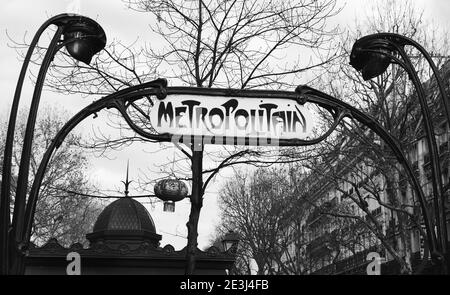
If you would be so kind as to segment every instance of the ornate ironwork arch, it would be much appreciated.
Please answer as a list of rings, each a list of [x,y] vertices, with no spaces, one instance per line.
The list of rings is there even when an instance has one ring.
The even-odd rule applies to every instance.
[[[32,185],[26,209],[26,219],[22,246],[26,247],[30,237],[34,214],[39,194],[39,189],[49,161],[53,153],[61,144],[71,130],[90,115],[94,115],[101,110],[114,108],[118,110],[132,130],[141,136],[156,142],[169,142],[175,140],[174,134],[165,133],[159,134],[144,130],[135,124],[126,111],[135,101],[145,97],[155,96],[159,99],[163,99],[167,96],[175,94],[180,95],[199,95],[250,98],[275,98],[292,100],[299,104],[312,103],[327,110],[333,118],[334,122],[324,134],[314,139],[280,139],[278,143],[282,146],[304,146],[316,144],[328,137],[336,128],[341,121],[345,118],[353,119],[367,127],[383,139],[392,150],[399,162],[407,173],[411,185],[416,191],[420,204],[425,224],[427,225],[427,239],[432,255],[436,256],[436,238],[431,221],[428,215],[424,193],[412,168],[396,139],[382,126],[373,118],[350,105],[340,100],[322,92],[307,86],[299,86],[293,91],[240,90],[232,89],[220,89],[185,87],[167,87],[166,79],[157,79],[157,80],[121,90],[96,101],[79,112],[68,121],[58,133],[44,155]],[[200,139],[214,143],[214,138],[205,136]],[[245,139],[244,144],[249,144],[249,139]]]

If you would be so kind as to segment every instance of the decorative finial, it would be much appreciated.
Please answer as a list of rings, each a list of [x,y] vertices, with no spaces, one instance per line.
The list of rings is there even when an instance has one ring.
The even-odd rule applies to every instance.
[[[125,196],[126,197],[128,197],[129,191],[129,184],[133,181],[129,181],[129,161],[128,159],[127,163],[126,180],[121,182],[125,185],[125,192],[124,190]]]

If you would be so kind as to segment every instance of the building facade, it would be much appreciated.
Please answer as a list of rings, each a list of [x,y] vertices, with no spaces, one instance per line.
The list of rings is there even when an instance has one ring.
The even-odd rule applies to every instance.
[[[377,252],[381,258],[381,274],[397,274],[401,272],[403,262],[409,266],[413,273],[424,273],[431,272],[429,262],[430,258],[424,238],[425,227],[421,218],[420,206],[415,193],[401,169],[394,169],[390,172],[378,167],[379,163],[374,163],[366,146],[355,147],[352,140],[346,139],[337,148],[341,150],[351,149],[353,153],[336,153],[330,157],[322,159],[316,171],[312,171],[301,181],[305,183],[304,197],[308,198],[303,209],[308,214],[303,226],[306,233],[307,245],[299,250],[311,261],[307,267],[312,274],[365,274],[369,262],[366,258],[370,252]],[[424,133],[418,126],[417,137],[404,148],[411,165],[424,190],[431,219],[435,218],[436,207],[434,201],[431,180],[430,158]],[[439,153],[439,162],[442,174],[441,178],[446,192],[449,187],[449,126],[444,118],[434,118],[434,125]],[[433,102],[430,107],[440,107],[436,86],[430,81],[425,85],[431,94],[426,98]],[[376,136],[367,131],[365,135],[382,151],[386,148]],[[442,70],[444,79],[448,89],[450,67],[447,63]],[[449,201],[447,192],[446,211],[447,231],[450,227]]]

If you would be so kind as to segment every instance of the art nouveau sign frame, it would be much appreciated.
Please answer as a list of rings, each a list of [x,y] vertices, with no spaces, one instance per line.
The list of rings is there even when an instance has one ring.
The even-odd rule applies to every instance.
[[[349,118],[363,124],[383,139],[393,152],[409,177],[410,184],[416,191],[423,212],[427,212],[424,194],[411,166],[396,140],[373,118],[344,102],[322,92],[307,86],[299,86],[293,91],[248,90],[183,87],[167,87],[166,79],[157,80],[124,89],[93,102],[70,119],[59,132],[43,157],[31,189],[26,210],[25,241],[29,240],[39,190],[45,170],[51,156],[71,130],[86,118],[104,109],[117,109],[132,130],[144,138],[158,142],[169,142],[199,145],[210,144],[217,144],[287,146],[305,146],[319,143],[330,135],[344,118]],[[332,122],[326,131],[315,138],[311,138],[312,124],[315,119],[304,104],[312,104],[327,111],[332,116]],[[428,231],[427,236],[431,250],[436,244],[436,233]],[[132,108],[144,118],[139,124],[129,115]],[[148,112],[135,104],[142,99],[148,99]],[[423,213],[424,221],[431,228],[431,221],[426,213]],[[209,128],[224,125],[224,129]],[[262,132],[263,136],[255,136],[257,131]],[[273,128],[278,128],[278,134]]]

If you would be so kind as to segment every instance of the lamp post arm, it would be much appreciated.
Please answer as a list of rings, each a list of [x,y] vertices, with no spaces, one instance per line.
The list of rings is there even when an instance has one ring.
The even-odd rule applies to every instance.
[[[10,201],[11,179],[12,156],[13,150],[15,128],[20,98],[25,77],[30,60],[34,50],[44,30],[50,25],[60,21],[60,19],[69,16],[66,14],[62,14],[49,19],[41,25],[35,34],[31,42],[24,59],[17,83],[11,108],[7,132],[5,144],[2,168],[2,179],[0,197],[0,217],[1,215],[0,226],[1,268],[1,274],[8,274],[9,261],[8,257],[9,231],[11,223],[10,216]]]
[[[442,181],[440,165],[439,161],[437,144],[431,117],[424,90],[417,74],[413,67],[411,62],[405,51],[400,47],[399,52],[403,60],[405,61],[409,68],[408,72],[417,91],[424,119],[425,130],[427,134],[427,140],[430,157],[432,177],[432,182],[434,195],[434,199],[438,209],[436,216],[436,222],[438,233],[439,231],[438,239],[440,250],[446,258],[447,256],[447,231],[445,209],[445,198]],[[447,273],[447,263],[443,263],[444,273]],[[442,96],[442,100],[444,101],[444,106],[446,101],[445,96]]]
[[[94,104],[87,107],[70,119],[61,129],[57,134],[44,154],[35,176],[30,192],[25,212],[24,235],[22,242],[27,249],[29,241],[30,240],[35,211],[40,187],[47,167],[53,153],[62,143],[66,137],[78,124],[89,116],[96,113],[103,107],[99,107]]]
[[[437,144],[432,120],[426,99],[426,95],[416,71],[415,70],[410,59],[404,49],[404,45],[408,45],[416,47],[422,53],[429,63],[435,75],[447,117],[447,122],[450,122],[448,103],[440,76],[434,63],[425,49],[416,42],[406,37],[394,35],[393,37],[388,39],[390,43],[395,49],[401,57],[401,61],[390,54],[383,52],[378,52],[388,56],[402,67],[408,74],[416,90],[421,108],[421,112],[424,119],[424,126],[430,158],[432,178],[432,184],[434,197],[434,201],[437,207],[436,222],[437,230],[439,234],[437,240],[439,249],[442,253],[444,259],[448,260],[448,241],[445,204],[446,202],[446,196],[444,192],[441,175],[441,170],[439,161]],[[448,272],[450,260],[442,264],[444,274]],[[392,41],[394,37],[398,40]],[[389,33],[384,35],[390,36]]]
[[[431,57],[423,47],[421,46],[416,42],[412,40],[411,41],[411,42],[423,55],[428,62],[434,74],[440,92],[441,98],[443,102],[446,113],[447,119],[448,124],[450,124],[450,110],[449,101],[445,91],[444,85],[443,81],[435,64]]]
[[[13,152],[14,136],[15,127],[20,99],[22,88],[26,72],[34,49],[42,33],[48,25],[47,23],[46,25],[41,27],[35,35],[25,56],[16,86],[14,97],[11,109],[6,137],[2,168],[2,177],[0,199],[0,217],[1,215],[0,226],[1,268],[1,274],[8,274],[8,267],[9,263],[8,254],[8,234],[11,222],[10,217],[10,200],[11,178],[12,154]]]
[[[431,57],[428,53],[420,44],[415,41],[408,38],[407,40],[409,44],[419,50],[428,62],[434,74],[435,79],[436,79],[440,94],[445,109],[446,115],[447,123],[450,127],[450,112],[449,99],[446,94],[443,81],[441,77],[438,69],[436,65]],[[447,220],[446,205],[447,191],[442,186],[439,203],[440,206],[438,208],[439,212],[438,214],[441,220],[441,247],[443,248],[443,252],[447,259],[446,263],[447,271],[450,271],[450,257],[448,251],[448,241]],[[438,179],[442,181],[440,175]]]
[[[424,119],[424,126],[430,158],[434,199],[438,209],[436,216],[436,225],[439,233],[438,238],[438,247],[445,257],[447,257],[447,231],[445,205],[445,196],[442,182],[440,165],[438,155],[438,151],[434,129],[428,105],[426,99],[426,95],[416,71],[415,70],[410,59],[404,49],[404,44],[414,46],[421,52],[430,63],[431,68],[436,69],[435,74],[440,90],[442,99],[447,115],[447,120],[449,123],[448,108],[448,103],[442,86],[440,77],[433,62],[425,50],[416,42],[408,38],[401,36],[397,38],[403,41],[399,44],[389,39],[390,44],[394,47],[396,51],[400,55],[400,59],[391,54],[381,51],[376,52],[387,56],[402,67],[408,74],[416,90],[421,108],[421,112]],[[445,263],[443,267],[448,267]],[[372,50],[363,50],[367,52]],[[445,274],[448,271],[444,270]]]
[[[392,62],[398,63],[408,74],[416,90],[420,104],[427,144],[430,157],[433,193],[435,209],[434,208],[439,242],[437,247],[441,253],[441,264],[443,273],[448,273],[450,266],[450,258],[448,254],[448,239],[446,213],[446,194],[442,184],[441,170],[433,123],[423,87],[418,75],[409,57],[404,49],[406,45],[414,47],[422,54],[429,64],[435,76],[442,101],[444,107],[447,124],[450,122],[450,111],[449,102],[445,92],[444,85],[437,68],[428,52],[419,44],[415,41],[407,37],[393,33],[377,33],[360,38],[355,42],[350,59],[350,63],[358,71],[365,71],[366,77],[370,78],[380,74],[385,71],[385,68],[389,61],[379,59],[380,55],[384,55]],[[366,50],[379,49],[372,55],[362,55],[357,52]],[[379,67],[372,71],[370,67],[376,64]]]
[[[12,225],[16,242],[20,242],[22,235],[22,229],[25,209],[26,195],[28,188],[28,179],[32,144],[37,114],[45,76],[52,60],[56,52],[56,46],[63,32],[63,27],[58,27],[50,44],[43,61],[37,78],[30,109],[24,138],[17,184]]]
[[[444,106],[448,122],[450,122],[450,106],[449,101],[445,93],[444,84],[437,68],[433,60],[430,55],[425,49],[422,45],[412,39],[398,34],[392,33],[377,33],[379,34],[374,34],[363,37],[361,40],[367,40],[379,38],[384,38],[390,41],[394,45],[398,48],[400,44],[400,46],[407,45],[415,47],[425,58],[429,64],[435,76]]]

